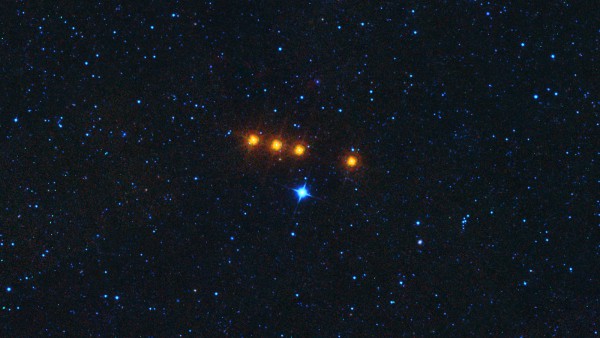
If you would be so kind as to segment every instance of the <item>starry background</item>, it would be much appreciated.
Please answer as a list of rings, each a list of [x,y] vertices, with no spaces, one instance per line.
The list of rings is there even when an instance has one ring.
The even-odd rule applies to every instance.
[[[145,2],[13,1],[4,4],[0,18],[1,102],[0,321],[3,334],[42,335],[210,336],[214,335],[299,336],[431,335],[452,336],[593,336],[600,326],[600,254],[598,180],[598,64],[600,29],[595,2],[548,1],[529,5],[520,2],[418,1],[314,1],[310,3],[255,1],[149,1]],[[244,146],[244,135],[252,130],[311,145],[306,159],[275,158],[265,151]],[[350,173],[341,166],[341,156],[353,150],[361,156],[361,168]],[[312,197],[299,201],[293,189],[305,184]]]

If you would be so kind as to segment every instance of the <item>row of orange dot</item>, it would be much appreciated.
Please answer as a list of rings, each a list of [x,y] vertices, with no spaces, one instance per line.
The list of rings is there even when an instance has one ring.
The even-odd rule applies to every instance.
[[[352,155],[346,155],[344,159],[344,165],[350,169],[356,168],[359,164],[358,156]],[[273,138],[270,142],[269,147],[273,152],[281,152],[284,147],[284,143],[281,139],[277,138]],[[305,155],[307,146],[300,143],[296,143],[292,149],[292,154],[297,157],[301,157]],[[255,147],[259,145],[261,141],[261,139],[258,134],[250,133],[252,134],[247,135],[246,140],[247,144],[251,147]]]

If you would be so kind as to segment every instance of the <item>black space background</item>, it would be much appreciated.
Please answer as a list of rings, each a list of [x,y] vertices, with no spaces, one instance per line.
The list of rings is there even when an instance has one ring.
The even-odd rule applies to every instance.
[[[528,5],[513,0],[494,4],[468,1],[323,1],[309,2],[187,1],[94,2],[80,1],[7,1],[2,4],[0,36],[0,174],[0,320],[3,336],[178,336],[500,336],[593,336],[600,326],[600,255],[598,179],[599,6],[596,2],[549,1]],[[311,144],[307,159],[278,161],[263,150],[248,151],[242,137],[251,130]],[[339,165],[342,154],[357,148],[364,166],[348,173]],[[299,203],[292,189],[305,183],[313,196]]]

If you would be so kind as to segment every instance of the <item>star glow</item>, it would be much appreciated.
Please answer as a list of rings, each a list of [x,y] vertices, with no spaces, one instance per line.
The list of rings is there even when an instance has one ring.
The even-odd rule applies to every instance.
[[[355,168],[358,164],[358,160],[356,156],[350,155],[346,158],[346,160],[345,162],[347,167],[351,168]]]
[[[250,134],[247,139],[248,145],[253,146],[255,146],[259,144],[260,138],[255,134]]]
[[[307,189],[306,190],[306,186],[303,186],[299,188],[294,190],[296,192],[299,201],[302,200],[302,199],[310,196]]]
[[[294,155],[298,156],[302,156],[305,152],[306,150],[305,146],[301,144],[296,144],[293,150]]]
[[[278,152],[281,151],[282,147],[283,147],[283,143],[282,141],[278,139],[274,139],[271,143],[271,150]]]

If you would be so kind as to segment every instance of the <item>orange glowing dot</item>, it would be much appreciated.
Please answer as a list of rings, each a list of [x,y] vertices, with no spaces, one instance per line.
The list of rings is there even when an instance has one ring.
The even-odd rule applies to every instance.
[[[306,149],[304,145],[298,144],[294,147],[293,151],[296,156],[301,156],[305,153]]]
[[[357,167],[358,161],[357,157],[351,155],[347,157],[346,161],[346,165],[351,168]]]
[[[271,142],[271,149],[274,151],[280,151],[282,149],[283,145],[282,141],[276,139]]]
[[[258,136],[255,134],[251,134],[250,136],[249,134],[247,141],[249,145],[254,146],[258,144],[260,140]]]

